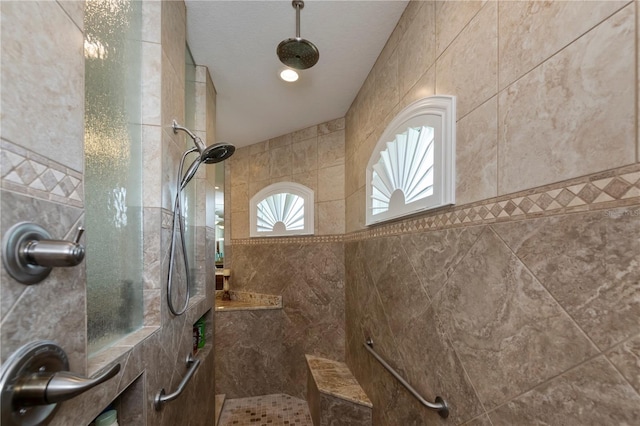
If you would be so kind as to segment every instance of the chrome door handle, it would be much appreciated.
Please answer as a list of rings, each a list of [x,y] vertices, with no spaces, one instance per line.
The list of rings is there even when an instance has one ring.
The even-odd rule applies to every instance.
[[[104,373],[94,378],[86,378],[68,371],[69,367],[68,358],[63,349],[52,341],[36,341],[23,346],[8,358],[0,371],[0,423],[4,426],[15,426],[38,425],[44,422],[55,413],[58,403],[72,398],[114,377],[121,369],[120,363],[114,366]]]
[[[61,371],[54,373],[35,373],[29,376],[25,377],[17,383],[14,389],[14,401],[23,406],[32,406],[52,404],[65,401],[79,395],[100,384],[114,377],[120,370],[120,364],[117,364],[100,376],[93,378],[87,378],[68,371]]]

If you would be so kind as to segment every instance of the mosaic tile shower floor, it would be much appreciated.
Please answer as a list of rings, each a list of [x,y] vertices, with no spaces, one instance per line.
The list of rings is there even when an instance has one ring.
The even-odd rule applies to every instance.
[[[218,426],[313,426],[306,401],[283,394],[275,394],[262,396],[226,400],[223,407]]]

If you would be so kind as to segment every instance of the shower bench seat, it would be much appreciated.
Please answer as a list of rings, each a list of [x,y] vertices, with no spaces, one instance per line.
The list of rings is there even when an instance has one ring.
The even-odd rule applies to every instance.
[[[345,363],[306,354],[307,368],[307,400],[314,426],[327,426],[333,424],[347,424],[357,426],[372,426],[372,411],[373,405]]]

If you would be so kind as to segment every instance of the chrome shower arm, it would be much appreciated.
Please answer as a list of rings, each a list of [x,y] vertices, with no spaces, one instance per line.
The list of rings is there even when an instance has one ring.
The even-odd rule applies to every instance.
[[[173,120],[172,125],[173,130],[177,135],[178,130],[181,130],[187,133],[192,139],[196,145],[198,149],[198,150],[201,154],[205,149],[206,148],[204,144],[201,139],[188,129],[185,127],[179,125],[176,120]]]
[[[293,6],[296,10],[296,39],[300,39],[301,38],[300,33],[300,11],[304,6],[304,2],[300,0],[293,0],[292,4]]]

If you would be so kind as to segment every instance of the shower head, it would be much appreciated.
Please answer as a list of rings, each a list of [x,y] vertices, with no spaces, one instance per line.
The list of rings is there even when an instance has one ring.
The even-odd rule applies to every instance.
[[[183,189],[195,175],[201,163],[210,164],[217,163],[223,161],[231,156],[235,151],[235,146],[227,143],[218,143],[205,148],[189,167],[180,184],[180,188]],[[185,153],[185,155],[191,152],[195,152],[197,148],[193,148]]]
[[[227,143],[219,143],[206,147],[200,138],[188,129],[179,125],[174,119],[172,126],[174,133],[176,133],[180,130],[185,131],[192,139],[194,141],[195,147],[186,151],[183,156],[182,163],[188,154],[197,151],[199,155],[190,166],[181,181],[180,188],[183,189],[186,185],[194,176],[198,168],[201,163],[212,164],[223,161],[230,157],[235,151],[235,146]]]
[[[217,143],[206,148],[201,152],[200,157],[201,161],[206,164],[210,164],[217,163],[223,161],[231,156],[235,151],[235,147],[234,145],[222,142],[223,143]]]
[[[300,37],[300,11],[304,6],[304,1],[300,0],[293,0],[292,5],[296,10],[296,37],[286,39],[279,43],[277,50],[277,55],[281,62],[291,68],[301,70],[310,68],[318,62],[319,56],[319,52],[316,46],[311,42]]]

